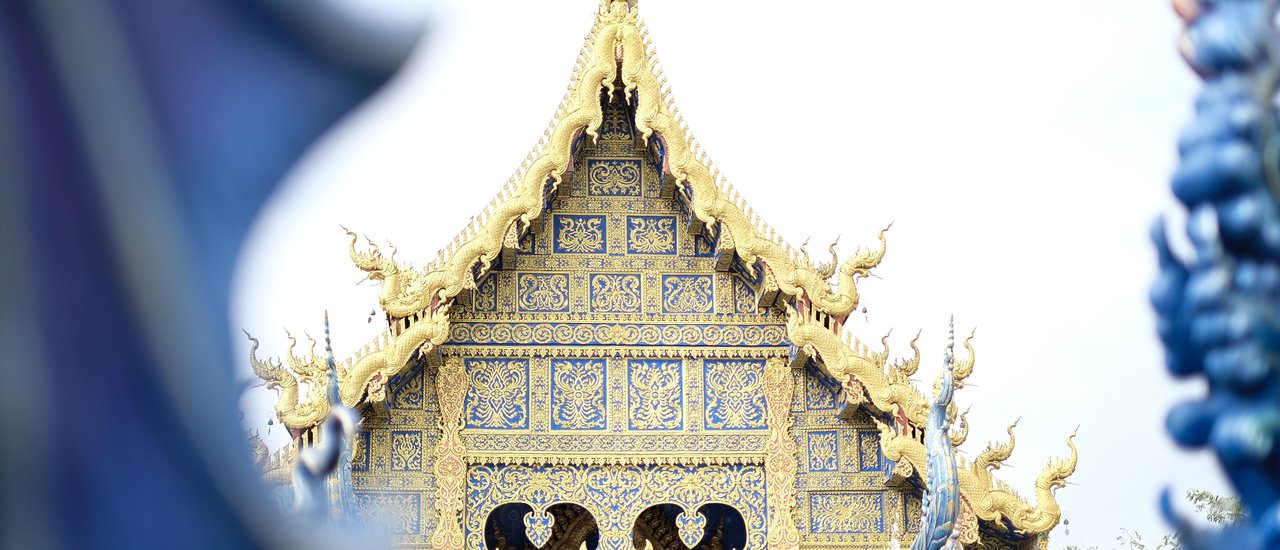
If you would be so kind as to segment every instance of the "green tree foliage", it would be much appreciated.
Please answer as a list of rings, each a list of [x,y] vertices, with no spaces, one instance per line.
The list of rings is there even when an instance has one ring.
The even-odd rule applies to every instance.
[[[1192,489],[1187,492],[1187,498],[1195,507],[1196,511],[1204,515],[1208,521],[1221,525],[1232,525],[1245,520],[1245,510],[1240,500],[1236,497],[1216,495],[1208,491]]]
[[[1205,519],[1217,525],[1228,526],[1241,522],[1247,517],[1242,503],[1237,497],[1217,495],[1208,491],[1192,489],[1187,492],[1186,498]],[[1181,548],[1176,534],[1165,534],[1160,539],[1152,541],[1144,540],[1141,534],[1123,527],[1116,539],[1116,545],[1106,550],[1177,550]],[[1104,550],[1097,546],[1084,547],[1075,545],[1068,545],[1063,550]]]

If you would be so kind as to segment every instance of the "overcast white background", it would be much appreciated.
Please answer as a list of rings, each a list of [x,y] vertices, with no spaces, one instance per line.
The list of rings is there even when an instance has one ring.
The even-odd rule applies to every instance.
[[[1210,457],[1178,453],[1165,436],[1163,418],[1170,404],[1201,389],[1166,377],[1146,295],[1156,265],[1147,229],[1158,214],[1175,210],[1166,183],[1175,163],[1174,136],[1188,118],[1196,82],[1177,58],[1173,44],[1180,27],[1166,2],[1156,0],[835,2],[641,1],[641,9],[682,113],[713,159],[757,211],[795,245],[812,236],[811,250],[821,250],[838,234],[843,255],[874,244],[875,231],[893,221],[887,254],[875,278],[859,283],[867,313],[852,316],[847,327],[872,343],[892,327],[891,350],[900,357],[918,329],[925,358],[917,380],[927,389],[940,366],[948,316],[954,313],[961,334],[977,326],[977,369],[956,401],[972,408],[966,455],[972,457],[1020,416],[1017,450],[998,475],[1027,497],[1047,459],[1065,454],[1064,437],[1079,424],[1080,462],[1072,484],[1058,493],[1071,530],[1055,529],[1053,548],[1071,544],[1111,547],[1122,526],[1153,536],[1166,530],[1155,509],[1162,487],[1224,489]],[[536,143],[559,102],[597,5],[589,0],[545,2],[350,2],[374,19],[429,18],[430,35],[395,81],[317,144],[264,209],[244,249],[233,296],[233,323],[262,339],[264,354],[279,356],[287,348],[283,328],[320,335],[324,310],[331,312],[335,354],[346,357],[378,332],[377,287],[350,264],[339,223],[399,247],[398,259],[422,266],[491,199]],[[246,424],[266,433],[274,395],[258,387],[245,397]],[[267,437],[273,450],[288,440],[277,424]]]

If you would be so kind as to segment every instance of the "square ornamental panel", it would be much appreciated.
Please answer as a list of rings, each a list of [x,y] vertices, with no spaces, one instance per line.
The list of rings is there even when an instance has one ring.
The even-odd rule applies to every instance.
[[[711,313],[714,305],[714,290],[713,278],[708,275],[662,275],[662,304],[664,313]]]
[[[606,363],[605,359],[553,359],[551,363],[551,426],[553,430],[602,430],[606,428],[607,393]]]
[[[606,250],[606,217],[602,215],[571,215],[564,214],[553,216],[553,252],[568,254],[604,254]]]
[[[564,273],[519,273],[517,277],[516,287],[518,311],[523,312],[567,312],[569,308],[569,275]]]
[[[637,159],[588,159],[587,163],[588,183],[588,194],[592,196],[617,196],[638,197],[642,195],[641,161]]]
[[[509,429],[529,429],[529,361],[525,359],[506,359],[484,358],[480,359],[466,359],[464,363],[468,378],[468,390],[465,400],[466,428]]]
[[[705,360],[704,365],[704,381],[706,410],[705,417],[707,430],[756,429],[766,429],[766,401],[762,390],[764,360]]]
[[[633,430],[679,430],[683,428],[683,377],[682,362],[678,360],[654,359],[634,359],[628,361],[628,427]]]
[[[672,216],[627,216],[627,254],[654,254],[671,255],[675,254],[677,249],[676,218]]]

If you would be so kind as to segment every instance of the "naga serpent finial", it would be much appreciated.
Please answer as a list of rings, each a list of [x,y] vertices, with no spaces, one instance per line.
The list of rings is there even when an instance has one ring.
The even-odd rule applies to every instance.
[[[927,459],[927,486],[923,501],[923,514],[920,531],[912,545],[912,550],[936,550],[956,548],[959,534],[955,524],[959,517],[960,499],[959,475],[954,447],[949,437],[948,409],[951,405],[955,388],[953,371],[954,335],[954,315],[950,324],[948,343],[944,357],[944,368],[941,374],[938,394],[931,405],[925,431]]]

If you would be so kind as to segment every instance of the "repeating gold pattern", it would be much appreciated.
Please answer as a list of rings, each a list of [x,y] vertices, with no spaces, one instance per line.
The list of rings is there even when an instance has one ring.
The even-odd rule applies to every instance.
[[[639,160],[623,159],[590,159],[588,163],[589,185],[589,193],[593,195],[612,196],[641,196],[641,183],[640,179],[641,169]]]
[[[632,360],[628,362],[629,384],[629,421],[631,428],[643,430],[667,430],[683,428],[683,401],[682,386],[683,374],[682,363],[677,360]]]
[[[552,380],[552,426],[557,429],[580,430],[602,429],[606,427],[606,411],[605,362],[600,360],[553,360],[551,364]]]
[[[713,286],[711,277],[694,275],[665,275],[663,279],[663,301],[665,313],[702,313],[711,311],[712,305]]]
[[[427,511],[418,520],[436,548],[460,548],[463,509],[457,488],[464,476],[453,465],[469,458],[463,441],[489,441],[497,453],[535,437],[543,439],[540,461],[552,462],[584,446],[609,454],[621,448],[667,448],[666,461],[688,456],[686,440],[715,424],[706,413],[713,381],[694,354],[719,345],[707,358],[770,357],[788,343],[846,390],[847,403],[826,392],[822,402],[805,399],[811,392],[802,373],[795,389],[794,428],[786,446],[768,442],[769,458],[785,473],[785,448],[806,451],[809,432],[836,427],[842,452],[840,471],[795,477],[799,524],[813,526],[815,495],[847,503],[850,487],[880,495],[880,510],[909,510],[910,495],[887,489],[872,476],[869,444],[878,440],[886,459],[920,472],[922,444],[901,434],[922,421],[925,400],[909,381],[911,362],[887,365],[887,355],[841,338],[843,321],[860,303],[854,280],[868,276],[886,252],[883,231],[877,246],[841,263],[816,266],[776,237],[713,170],[662,91],[656,64],[632,5],[604,1],[567,97],[544,141],[494,202],[438,258],[421,271],[407,268],[372,245],[357,251],[355,234],[349,231],[352,262],[382,284],[380,303],[391,319],[389,330],[339,367],[343,403],[391,401],[387,426],[416,428],[422,446],[438,440],[432,471],[442,522],[432,530]],[[395,383],[417,357],[431,358],[443,347],[480,358],[503,361],[591,353],[577,348],[649,345],[654,350],[621,352],[647,361],[692,359],[669,398],[679,395],[679,427],[659,442],[619,444],[633,440],[630,364],[620,363],[606,377],[606,415],[618,418],[600,438],[575,440],[534,433],[551,427],[549,366],[534,380],[525,369],[522,411],[472,405],[516,391],[511,369],[489,376],[473,401],[466,372],[459,374],[456,415],[445,411],[444,367],[439,381],[441,434],[417,426],[432,417],[430,398],[419,409]],[[1060,516],[1053,493],[1075,469],[1076,450],[1069,438],[1071,457],[1052,462],[1036,483],[1036,506],[1027,504],[982,469],[964,468],[961,491],[984,526],[1008,526],[1030,537],[1049,532]],[[281,393],[276,412],[287,426],[301,431],[316,425],[329,404],[307,361],[261,362],[250,352],[255,372]],[[596,311],[590,298],[589,273],[639,273],[639,312]],[[395,459],[392,431],[378,428],[369,439],[369,472],[356,476],[357,485],[404,483],[421,492],[427,471],[416,481],[388,475],[392,463],[409,466],[411,454]],[[627,215],[675,216],[671,254],[644,253],[632,246]],[[805,533],[804,543],[879,548],[882,532],[837,532],[849,525],[832,519],[832,533]],[[855,428],[832,414],[845,405],[900,419],[900,425],[881,426],[878,434]],[[629,175],[601,177],[595,194],[589,185],[593,162],[635,174],[634,188]],[[776,340],[777,317],[766,314],[771,303],[782,304],[789,324]],[[714,271],[717,253],[733,262],[733,275]],[[864,429],[874,417],[858,410],[851,424]],[[786,426],[773,426],[774,403],[767,397],[771,439]],[[552,216],[541,216],[551,201],[565,201]],[[656,251],[662,236],[635,241]],[[759,454],[765,443],[759,438],[742,446]],[[734,440],[726,434],[706,448],[722,448]],[[657,200],[675,186],[680,201]],[[299,383],[311,381],[311,392],[300,400]],[[453,301],[463,291],[474,291],[470,303]],[[661,324],[620,315],[659,316]],[[462,433],[499,428],[517,433]],[[518,246],[521,253],[499,259],[499,255]],[[616,101],[602,106],[601,89]],[[768,509],[775,509],[777,497],[771,488]],[[573,265],[552,253],[573,255]],[[520,275],[541,275],[525,284]]]
[[[529,398],[528,375],[528,361],[520,359],[505,360],[499,359],[471,359],[464,362],[470,379],[466,400],[467,428],[523,428],[528,426],[528,404]]]
[[[591,311],[599,313],[638,313],[641,309],[641,282],[638,274],[592,274],[590,278],[590,303]]]
[[[482,523],[498,505],[511,502],[527,503],[537,511],[559,502],[573,502],[581,505],[594,516],[600,531],[599,548],[613,550],[631,549],[632,527],[642,511],[653,504],[668,503],[679,505],[691,518],[702,505],[717,502],[746,503],[735,506],[746,522],[747,549],[764,549],[767,525],[764,508],[758,504],[765,500],[765,474],[759,465],[713,465],[567,466],[474,465],[468,472],[468,500],[467,547],[475,549],[484,549]]]
[[[522,311],[536,312],[543,311],[567,311],[568,307],[569,287],[569,276],[563,273],[541,274],[521,273],[518,278],[519,292],[519,304]]]
[[[764,361],[754,361],[706,360],[705,364],[706,412],[707,428],[720,430],[727,429],[750,429],[765,428],[765,398],[762,391]]]
[[[884,532],[883,493],[816,493],[810,495],[810,508],[814,511],[811,517],[810,530],[815,533],[836,533],[843,534]]]
[[[628,230],[628,252],[638,254],[672,254],[676,253],[675,217],[627,216]]]
[[[564,216],[558,215],[554,217],[557,228],[555,243],[556,251],[572,253],[603,253],[605,219],[601,216]]]

